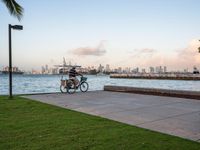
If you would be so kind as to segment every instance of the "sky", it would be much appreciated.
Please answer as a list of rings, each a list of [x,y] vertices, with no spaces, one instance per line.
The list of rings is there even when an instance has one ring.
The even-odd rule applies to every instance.
[[[47,64],[50,66],[61,64],[64,56],[67,62],[71,61],[73,64],[77,64],[84,67],[89,66],[94,66],[110,64],[112,68],[121,66],[135,68],[135,67],[146,68],[150,66],[166,66],[171,70],[191,69],[194,65],[200,68],[200,54],[197,49],[200,45],[199,39],[200,39],[200,0],[106,0],[61,0],[57,1],[53,0],[18,0],[16,1],[24,7],[24,16],[20,22],[11,15],[1,1],[0,3],[0,69],[8,65],[8,24],[20,24],[24,26],[24,31],[12,31],[13,65],[25,70],[38,69]]]

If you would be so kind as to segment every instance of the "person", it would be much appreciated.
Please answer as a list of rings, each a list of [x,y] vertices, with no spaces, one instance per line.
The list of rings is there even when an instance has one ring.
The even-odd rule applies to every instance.
[[[71,79],[75,82],[76,88],[79,83],[79,81],[77,77],[78,75],[82,76],[83,75],[77,72],[75,67],[72,67],[69,71],[69,79]]]

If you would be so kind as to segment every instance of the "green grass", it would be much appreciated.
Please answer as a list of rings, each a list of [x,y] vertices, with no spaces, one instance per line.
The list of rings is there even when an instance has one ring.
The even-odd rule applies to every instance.
[[[74,150],[79,149],[100,149],[107,150],[117,149],[121,150],[125,149],[144,150],[186,150],[193,149],[200,150],[200,143],[187,140],[176,137],[155,132],[135,127],[109,120],[65,109],[18,97],[11,100],[4,96],[0,96],[0,150],[30,150],[34,149],[49,150],[63,150],[70,149]]]

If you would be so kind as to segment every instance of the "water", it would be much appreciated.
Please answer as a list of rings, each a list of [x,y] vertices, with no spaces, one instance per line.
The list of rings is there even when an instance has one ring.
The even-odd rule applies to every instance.
[[[89,89],[91,91],[98,90],[102,90],[105,84],[106,85],[118,85],[125,86],[140,87],[155,88],[170,89],[181,90],[200,91],[200,81],[193,81],[171,80],[158,80],[136,79],[110,79],[109,76],[102,76],[88,75],[85,77],[88,77]],[[59,75],[14,75],[13,78],[13,93],[16,94],[40,93],[56,92],[60,92],[60,82],[61,76]],[[8,94],[8,75],[0,75],[0,95],[3,95]]]

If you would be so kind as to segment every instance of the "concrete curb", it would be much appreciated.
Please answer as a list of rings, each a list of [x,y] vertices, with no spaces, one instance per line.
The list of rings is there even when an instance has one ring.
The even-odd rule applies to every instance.
[[[174,90],[163,89],[149,88],[145,88],[131,87],[121,86],[117,86],[105,85],[104,87],[104,91],[120,92],[133,93],[140,94],[153,95],[162,96],[177,97],[182,98],[195,99],[200,100],[200,92],[194,91],[190,91]]]
[[[17,94],[13,94],[13,96],[22,96],[35,95],[41,95],[54,94],[68,94],[68,93],[54,92],[45,92],[47,93],[44,92],[42,93],[29,93]],[[103,90],[96,90],[92,91],[86,91],[88,92],[92,92],[101,91]],[[0,93],[0,96],[8,96],[10,95],[6,94],[1,95]],[[76,93],[82,93],[80,91],[76,91]]]

